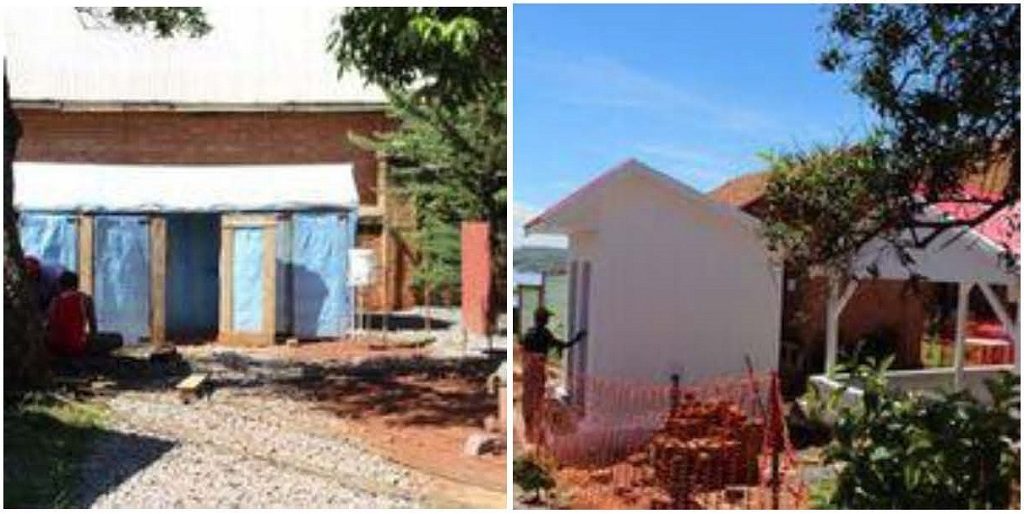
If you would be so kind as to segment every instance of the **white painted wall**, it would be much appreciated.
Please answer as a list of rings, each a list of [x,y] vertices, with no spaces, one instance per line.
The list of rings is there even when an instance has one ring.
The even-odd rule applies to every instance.
[[[602,190],[596,215],[596,232],[570,233],[570,259],[590,259],[592,266],[588,368],[592,376],[667,384],[672,373],[681,373],[684,382],[745,372],[745,355],[749,355],[758,371],[777,368],[781,304],[781,273],[769,263],[768,254],[755,232],[733,219],[713,213],[647,178],[632,176]]]

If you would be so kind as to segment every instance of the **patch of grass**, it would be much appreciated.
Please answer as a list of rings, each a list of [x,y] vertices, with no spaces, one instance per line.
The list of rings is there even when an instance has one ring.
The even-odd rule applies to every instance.
[[[87,453],[90,442],[100,434],[109,414],[99,405],[65,399],[47,394],[30,395],[15,405],[4,405],[4,508],[58,508],[71,506],[81,464]]]

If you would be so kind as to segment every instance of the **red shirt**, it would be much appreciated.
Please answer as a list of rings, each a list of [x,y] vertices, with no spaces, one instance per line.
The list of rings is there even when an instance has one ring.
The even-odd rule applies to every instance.
[[[77,291],[64,291],[57,295],[52,302],[49,314],[48,331],[50,348],[55,354],[72,357],[78,357],[84,355],[86,347],[86,326],[87,322],[86,299],[85,295]]]

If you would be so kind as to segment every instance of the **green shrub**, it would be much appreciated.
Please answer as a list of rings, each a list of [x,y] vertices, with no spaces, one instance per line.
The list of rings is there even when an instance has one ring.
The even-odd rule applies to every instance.
[[[526,492],[532,493],[536,496],[540,492],[549,490],[554,487],[555,483],[547,469],[535,460],[535,458],[529,455],[525,455],[516,458],[513,463],[513,479],[515,484]]]
[[[966,392],[942,392],[935,396],[913,395],[888,389],[884,372],[892,359],[888,359],[880,366],[872,364],[858,366],[851,371],[851,379],[865,390],[863,400],[856,407],[842,407],[835,429],[835,438],[826,451],[827,462],[840,464],[834,492],[826,505],[833,508],[874,509],[950,509],[1007,508],[1011,501],[1011,487],[1020,470],[1019,452],[1015,446],[1020,437],[1019,402],[1019,376],[1007,373],[985,383],[993,399],[990,405],[983,404]]]

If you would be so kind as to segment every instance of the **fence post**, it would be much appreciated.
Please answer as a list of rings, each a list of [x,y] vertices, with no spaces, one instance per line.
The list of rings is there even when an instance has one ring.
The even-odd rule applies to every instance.
[[[769,400],[770,404],[769,408],[770,412],[769,428],[771,435],[771,468],[772,510],[779,510],[780,506],[780,453],[782,445],[781,414],[778,399],[778,383],[777,372],[771,374],[770,396]]]
[[[680,374],[672,374],[670,378],[671,379],[670,400],[670,408],[673,412],[677,408],[680,402]]]

